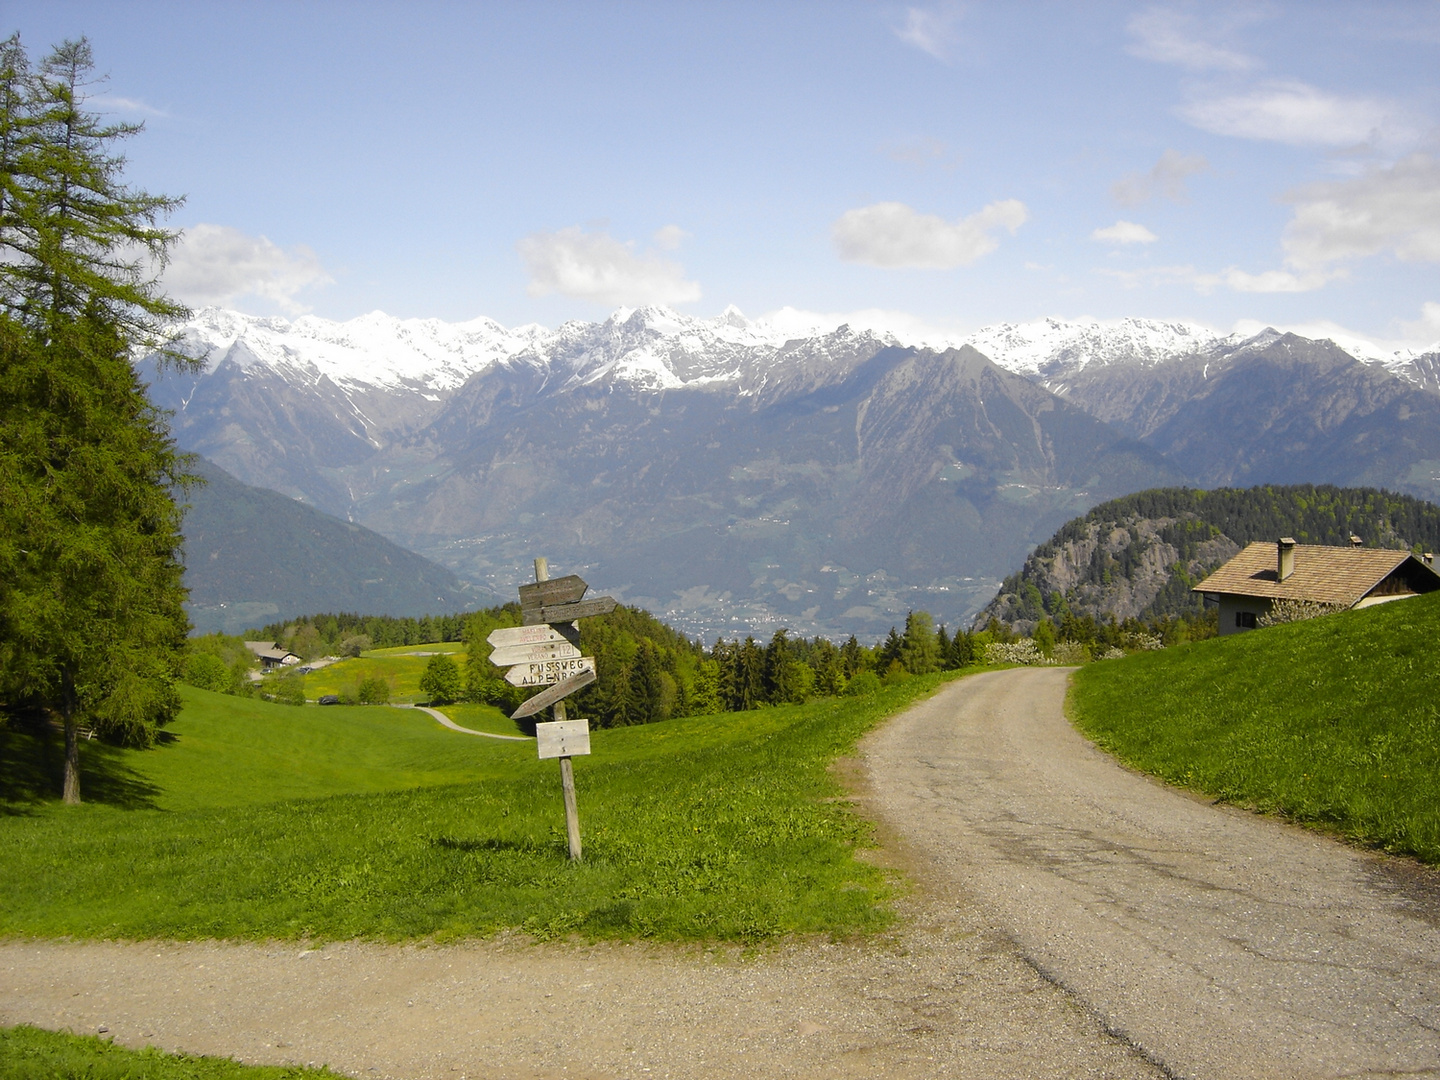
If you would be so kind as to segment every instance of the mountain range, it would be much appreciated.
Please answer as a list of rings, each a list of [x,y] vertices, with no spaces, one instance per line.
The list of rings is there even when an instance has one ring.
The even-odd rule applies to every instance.
[[[692,633],[881,633],[914,607],[953,623],[974,615],[1013,569],[1062,522],[1107,499],[1159,485],[1315,482],[1381,485],[1435,500],[1440,493],[1440,350],[1356,357],[1335,344],[1267,331],[1245,338],[1179,322],[1041,322],[985,328],[963,340],[931,341],[846,326],[807,330],[747,319],[733,309],[709,321],[649,308],[618,311],[602,322],[507,329],[487,319],[458,324],[372,315],[339,324],[307,316],[291,322],[206,309],[184,327],[180,347],[208,361],[196,375],[147,374],[183,448],[203,453],[247,483],[275,490],[378,532],[502,596],[510,596],[537,554]]]
[[[491,595],[461,583],[452,572],[356,524],[344,522],[276,492],[245,485],[212,463],[200,458],[191,469],[203,481],[178,495],[186,507],[184,521],[187,612],[198,633],[218,631],[234,634],[268,623],[321,612],[350,612],[416,616],[470,610],[499,602]]]

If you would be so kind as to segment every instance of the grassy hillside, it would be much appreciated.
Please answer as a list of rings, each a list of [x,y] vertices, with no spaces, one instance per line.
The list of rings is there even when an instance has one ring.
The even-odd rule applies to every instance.
[[[827,766],[879,720],[940,683],[939,675],[913,678],[864,696],[594,732],[592,755],[574,762],[586,856],[578,867],[567,862],[557,764],[536,760],[534,743],[482,739],[449,731],[414,710],[374,707],[292,707],[186,689],[187,706],[158,750],[130,751],[86,742],[82,762],[88,804],[68,809],[40,798],[54,744],[16,731],[0,734],[0,762],[7,763],[0,826],[0,935],[64,935],[77,937],[452,938],[517,926],[537,936],[757,939],[792,932],[850,933],[882,927],[889,918],[884,874],[852,856],[869,832],[841,802]]]
[[[1343,488],[1327,485],[1293,485],[1204,491],[1184,488],[1155,489],[1111,500],[1068,522],[1028,557],[1020,571],[1006,578],[994,600],[980,613],[980,625],[992,616],[1027,633],[1045,616],[1058,623],[1068,614],[1099,619],[1135,617],[1144,620],[1200,613],[1200,599],[1189,589],[1247,543],[1290,535],[1303,544],[1346,545],[1354,534],[1370,547],[1440,549],[1440,507],[1418,498],[1370,488]]]
[[[1081,731],[1128,763],[1171,782],[1229,802],[1323,826],[1361,842],[1440,864],[1440,666],[1435,663],[1435,642],[1440,639],[1440,593],[1093,665],[1076,671],[1068,706]]]

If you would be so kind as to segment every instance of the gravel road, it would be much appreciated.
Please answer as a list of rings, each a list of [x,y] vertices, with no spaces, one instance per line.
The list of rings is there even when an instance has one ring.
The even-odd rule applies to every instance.
[[[904,929],[868,942],[797,942],[749,956],[732,951],[628,944],[532,946],[516,938],[429,948],[344,943],[311,950],[289,944],[0,942],[0,1022],[98,1031],[127,1044],[223,1054],[254,1062],[318,1062],[360,1077],[1193,1077],[1439,1075],[1440,889],[1435,875],[1178,794],[1121,769],[1074,734],[1060,715],[1065,673],[1021,670],[966,678],[873,734],[845,769],[863,809],[880,823],[883,858],[920,883],[903,901]]]
[[[977,904],[1029,962],[1169,1074],[1188,1077],[1440,1076],[1440,875],[1412,864],[1356,850],[1281,823],[1196,799],[1124,770],[1078,735],[1061,715],[1067,673],[1054,669],[1019,669],[967,678],[874,733],[865,744],[872,812],[891,825],[932,895],[953,889],[962,906]]]

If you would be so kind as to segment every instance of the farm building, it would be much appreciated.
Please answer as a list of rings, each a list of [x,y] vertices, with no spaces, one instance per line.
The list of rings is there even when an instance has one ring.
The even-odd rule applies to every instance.
[[[259,641],[245,641],[245,645],[259,660],[263,670],[268,671],[278,667],[295,665],[301,662],[300,657],[282,648],[278,643]]]
[[[1359,608],[1440,590],[1440,575],[1436,572],[1431,554],[1419,559],[1408,551],[1362,547],[1357,536],[1349,546],[1302,545],[1287,537],[1275,542],[1253,542],[1192,589],[1219,607],[1219,633],[1224,635],[1254,628],[1278,600],[1305,602],[1336,608]]]

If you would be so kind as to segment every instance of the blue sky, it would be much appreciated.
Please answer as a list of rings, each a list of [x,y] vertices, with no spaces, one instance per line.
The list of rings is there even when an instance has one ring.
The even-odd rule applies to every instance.
[[[710,316],[733,304],[753,316],[788,307],[829,314],[881,309],[898,319],[955,329],[1048,316],[1185,318],[1228,329],[1247,319],[1282,326],[1333,326],[1398,344],[1440,341],[1440,4],[825,4],[69,3],[0,3],[0,29],[19,30],[34,56],[65,36],[88,35],[108,81],[93,88],[93,105],[147,125],[129,147],[129,175],[139,187],[189,198],[172,223],[187,230],[166,282],[183,299],[261,313],[348,318],[377,308],[397,315],[555,324],[652,301]]]

